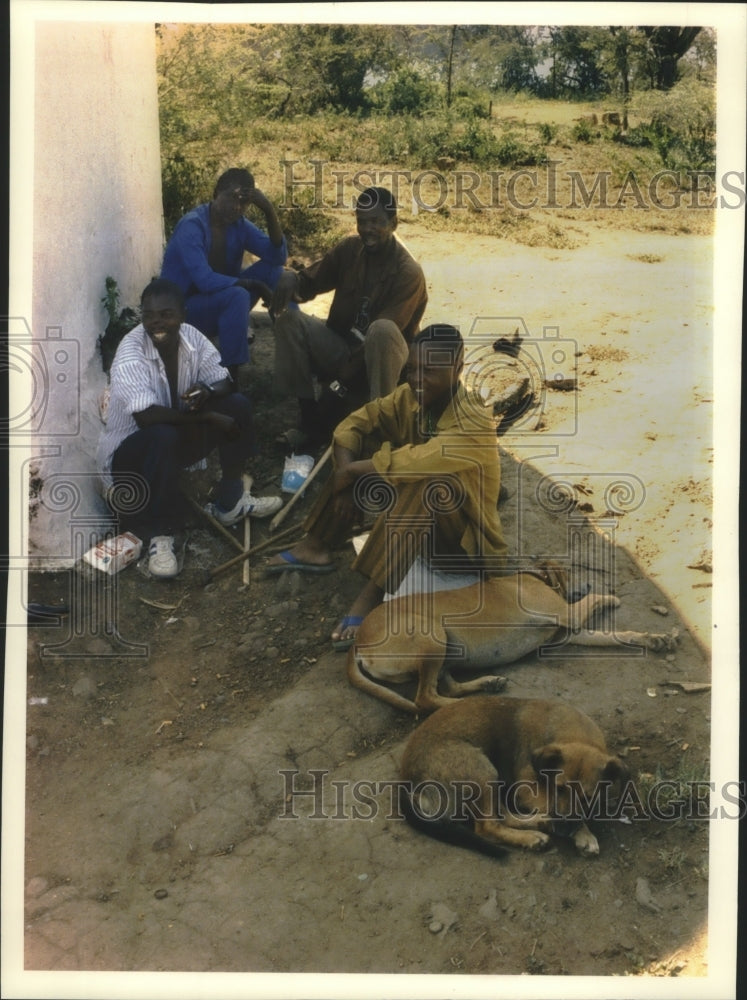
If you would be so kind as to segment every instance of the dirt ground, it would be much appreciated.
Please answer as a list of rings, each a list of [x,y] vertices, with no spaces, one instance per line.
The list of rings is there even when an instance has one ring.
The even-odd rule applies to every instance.
[[[110,581],[74,572],[30,578],[30,599],[72,604],[72,618],[58,629],[30,628],[28,636],[24,949],[26,970],[275,973],[443,974],[480,985],[482,976],[701,977],[708,972],[709,825],[695,818],[600,824],[600,857],[582,859],[562,840],[543,854],[512,853],[499,862],[430,841],[390,815],[385,791],[374,797],[376,807],[356,817],[351,783],[394,780],[403,744],[418,723],[350,687],[327,637],[362,582],[349,568],[352,546],[337,554],[338,572],[327,576],[263,578],[262,562],[282,541],[254,557],[249,586],[236,566],[203,587],[205,570],[229,559],[236,549],[195,514],[189,526],[183,573],[173,581],[159,583],[132,566]],[[618,230],[578,223],[573,249],[520,246],[495,238],[455,235],[444,243],[411,223],[399,233],[425,267],[431,297],[425,320],[458,323],[477,353],[517,326],[552,381],[556,374],[577,378],[576,389],[543,391],[529,414],[500,436],[508,498],[500,507],[511,554],[564,558],[595,589],[613,590],[623,602],[606,626],[681,634],[675,653],[565,647],[557,657],[530,657],[506,669],[509,695],[566,698],[595,718],[643,788],[668,778],[675,799],[687,781],[708,780],[711,718],[712,336],[711,240],[706,236]],[[272,391],[272,328],[258,316],[253,364],[243,375],[255,407],[262,448],[252,470],[259,491],[277,493],[284,458],[271,441],[295,414]],[[211,470],[191,477],[193,495],[205,500]],[[299,521],[319,487],[315,485],[282,529]],[[252,523],[254,545],[268,537],[266,524]],[[315,781],[318,798],[297,795]],[[378,995],[406,988],[401,977]],[[559,495],[548,488],[547,475],[563,485]]]

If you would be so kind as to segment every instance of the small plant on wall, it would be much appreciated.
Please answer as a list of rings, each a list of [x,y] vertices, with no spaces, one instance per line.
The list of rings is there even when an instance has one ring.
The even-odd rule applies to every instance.
[[[103,334],[98,337],[98,344],[102,359],[103,371],[108,374],[118,346],[124,336],[139,323],[139,316],[137,311],[129,307],[120,308],[120,294],[116,280],[108,275],[105,282],[106,293],[100,301],[106,311],[108,318],[108,323]]]

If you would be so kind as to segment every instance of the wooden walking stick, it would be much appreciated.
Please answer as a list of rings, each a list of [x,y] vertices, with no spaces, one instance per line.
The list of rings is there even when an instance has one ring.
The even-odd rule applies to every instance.
[[[249,557],[249,552],[251,548],[251,536],[250,517],[246,513],[244,516],[244,550],[246,557],[242,565],[242,581],[244,585],[249,585],[251,581],[251,573]],[[252,478],[244,474],[243,479],[243,483],[245,491],[251,490],[252,482]]]
[[[332,445],[329,445],[321,457],[308,475],[302,487],[294,494],[286,505],[278,512],[270,523],[269,528],[270,533],[280,526],[290,511],[301,497],[310,483],[324,466],[332,454]]]
[[[239,554],[215,568],[211,570],[204,571],[202,583],[204,587],[208,584],[220,574],[229,569],[241,563],[250,556],[276,544],[283,538],[289,537],[295,532],[299,530],[301,526],[300,524],[294,524],[283,531],[273,538],[268,538],[247,550],[242,550]]]
[[[242,552],[244,551],[244,547],[237,537],[226,529],[226,528],[192,497],[187,496],[187,500],[196,512],[197,512],[231,544],[235,548]]]

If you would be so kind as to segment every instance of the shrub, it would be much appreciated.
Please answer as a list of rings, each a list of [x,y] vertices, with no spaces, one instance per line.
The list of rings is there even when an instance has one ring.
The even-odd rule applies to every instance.
[[[421,112],[433,107],[436,103],[438,98],[438,91],[436,85],[423,77],[415,70],[408,68],[403,68],[392,74],[386,82],[379,87],[377,95],[382,109],[394,114],[409,114]]]
[[[404,128],[391,127],[381,131],[376,138],[379,159],[386,163],[393,163],[402,162],[410,155],[409,139]]]
[[[162,188],[165,234],[167,239],[179,220],[185,213],[200,203],[209,199],[219,172],[219,164],[216,158],[201,158],[199,162],[189,159],[180,152],[175,152],[162,162]]]
[[[323,209],[312,205],[314,193],[306,189],[295,195],[295,204],[290,207],[278,209],[279,218],[288,243],[289,253],[307,257],[315,257],[323,253],[338,241],[339,235],[336,224]]]
[[[626,145],[636,148],[644,148],[652,146],[652,140],[649,125],[638,125],[629,129],[627,133],[621,134],[616,140]]]
[[[556,139],[558,132],[558,125],[554,123],[540,122],[537,127],[540,137],[543,143],[548,144],[552,142]]]
[[[290,96],[288,87],[278,84],[261,82],[257,82],[251,88],[244,104],[245,112],[250,111],[253,116],[266,116],[273,119],[283,115]]]
[[[98,344],[101,355],[103,371],[108,374],[118,346],[124,336],[139,323],[139,316],[137,311],[126,306],[120,310],[120,295],[116,280],[108,275],[105,280],[105,294],[100,301],[108,315],[108,323],[103,334],[98,339]]]
[[[457,146],[459,158],[478,164],[488,163],[496,160],[497,141],[491,129],[478,120],[472,119],[468,123],[464,132],[460,138]]]
[[[637,97],[634,107],[635,111],[645,121],[640,127],[649,139],[665,167],[677,171],[698,171],[715,172],[715,135],[716,119],[715,96],[713,87],[692,79],[685,79],[667,92],[649,91]]]
[[[547,158],[544,148],[531,144],[527,144],[520,139],[512,132],[508,132],[495,142],[493,149],[493,161],[499,165],[516,167],[537,165],[546,162]]]
[[[407,161],[416,167],[425,168],[433,167],[441,157],[448,157],[485,167],[496,166],[530,166],[546,162],[546,152],[541,145],[527,143],[510,131],[498,138],[489,124],[474,118],[463,125],[448,114],[441,116],[428,116],[421,118],[409,116],[391,120],[377,137],[379,157],[386,162]]]
[[[468,120],[475,119],[488,119],[490,116],[490,105],[479,99],[461,95],[452,100],[451,110],[457,118]]]
[[[451,117],[436,117],[428,116],[421,118],[407,116],[388,123],[384,134],[379,137],[379,153],[385,160],[394,161],[406,158],[418,167],[432,167],[440,157],[457,157],[459,153],[458,141]]]
[[[574,123],[571,130],[571,134],[574,141],[578,142],[589,143],[593,142],[597,131],[589,121],[582,119]]]

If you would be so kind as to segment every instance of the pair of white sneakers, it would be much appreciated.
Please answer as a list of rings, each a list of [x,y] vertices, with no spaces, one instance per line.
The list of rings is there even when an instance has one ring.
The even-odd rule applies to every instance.
[[[234,507],[230,511],[226,511],[214,504],[208,504],[206,510],[223,526],[230,527],[246,516],[264,518],[275,514],[282,506],[283,500],[279,497],[254,497],[249,491],[245,491]],[[179,571],[178,559],[174,550],[174,536],[161,535],[152,537],[150,543],[148,568],[150,575],[157,578],[166,579],[175,577]]]

